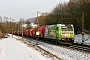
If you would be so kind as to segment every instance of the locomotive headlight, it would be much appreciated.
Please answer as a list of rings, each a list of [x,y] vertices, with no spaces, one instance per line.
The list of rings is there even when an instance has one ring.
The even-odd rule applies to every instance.
[[[62,38],[64,37],[63,35]]]
[[[63,39],[65,36],[62,36]]]
[[[68,33],[70,31],[65,31]]]
[[[73,36],[72,37],[73,39]]]

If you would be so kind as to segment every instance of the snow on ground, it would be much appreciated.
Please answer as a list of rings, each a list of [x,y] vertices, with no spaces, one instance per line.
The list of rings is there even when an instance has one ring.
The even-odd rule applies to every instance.
[[[63,59],[64,60],[90,60],[90,54],[81,52],[74,50],[68,49],[63,47],[52,45],[45,43],[42,42],[42,44],[41,42],[39,46],[53,54]]]
[[[64,47],[56,46],[45,43],[41,42],[43,43],[39,43],[40,45],[39,46],[46,50],[59,57],[63,59],[64,60],[90,60],[90,54],[89,53],[85,53],[78,51],[65,48]],[[90,36],[86,34],[84,35],[84,39],[85,39],[83,43],[89,45],[90,45]],[[80,33],[79,35],[75,35],[75,41],[78,43],[82,43],[82,35]],[[88,38],[88,39],[87,40],[87,38]],[[86,40],[86,41],[85,42],[85,40]]]
[[[62,47],[53,45],[46,43],[42,42],[38,42],[39,45],[37,46],[39,46],[47,51],[48,51],[53,54],[63,59],[64,60],[90,60],[90,54],[88,53],[86,53],[74,50],[69,49]],[[80,44],[80,40],[82,43],[82,35],[80,33],[79,35],[75,35],[75,39],[77,40],[74,40],[78,42],[78,40]],[[86,40],[88,37],[90,38],[89,35],[85,35],[86,36],[84,36]],[[33,43],[37,42],[34,40],[35,41],[31,40],[29,40]],[[89,43],[90,43],[90,42],[87,42],[90,41],[90,39],[87,40],[87,41],[83,41]]]
[[[49,58],[46,58],[41,55],[40,52],[35,51],[37,50],[33,50],[33,49],[28,47],[24,44],[18,41],[12,37],[8,37],[10,38],[7,38],[0,40],[0,60],[49,60]],[[47,44],[49,43],[39,42],[38,43],[39,45],[37,46],[39,46],[53,54],[63,59],[64,60],[90,60],[90,54],[88,53],[81,52],[79,51],[73,50],[58,46]],[[82,36],[80,33],[79,35],[75,35],[75,39],[77,39],[75,41],[79,43],[81,43],[82,41]],[[88,40],[86,41],[83,41],[86,43],[87,42],[89,44],[90,43],[90,39],[87,37],[89,37],[89,35],[86,35],[84,36],[86,40],[88,38]],[[31,42],[35,44],[36,42],[37,41],[33,40],[30,39]],[[20,38],[22,37],[15,36],[13,37],[18,38],[22,39]]]
[[[0,60],[51,60],[48,58],[46,58],[41,55],[40,52],[38,52],[32,48],[28,47],[24,44],[18,41],[14,38],[9,36],[8,38],[4,38],[1,40],[0,38]]]
[[[80,43],[82,43],[86,45],[90,45],[90,35],[86,34],[84,36],[84,42],[82,42],[82,35],[80,34],[76,35],[75,34],[75,39],[74,43],[82,44]]]

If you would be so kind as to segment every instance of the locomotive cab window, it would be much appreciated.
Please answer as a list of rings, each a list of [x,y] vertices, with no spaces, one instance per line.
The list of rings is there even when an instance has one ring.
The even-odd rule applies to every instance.
[[[72,26],[67,26],[67,29],[72,31]]]
[[[62,28],[61,26],[62,30],[68,30],[72,31],[73,30],[72,26],[62,26]]]

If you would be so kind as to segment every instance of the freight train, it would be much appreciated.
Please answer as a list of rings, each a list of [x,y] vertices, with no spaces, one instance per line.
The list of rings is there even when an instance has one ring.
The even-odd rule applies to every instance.
[[[38,36],[36,37],[41,38],[44,40],[45,39],[49,40],[48,39],[55,41],[56,42],[64,41],[67,42],[73,42],[74,40],[74,28],[73,24],[54,24],[56,25],[51,25],[43,26],[35,28],[31,28],[30,30],[24,30],[23,33],[24,36],[34,37]],[[18,34],[19,32],[19,35],[22,35],[22,31],[17,32],[19,31],[14,31],[13,34]]]

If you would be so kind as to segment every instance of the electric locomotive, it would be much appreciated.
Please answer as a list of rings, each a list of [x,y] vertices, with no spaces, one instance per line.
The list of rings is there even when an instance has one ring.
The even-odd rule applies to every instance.
[[[59,40],[68,41],[73,41],[74,39],[74,28],[72,24],[58,24],[54,25],[46,26],[45,31],[45,36],[44,34],[45,38],[46,38]]]

